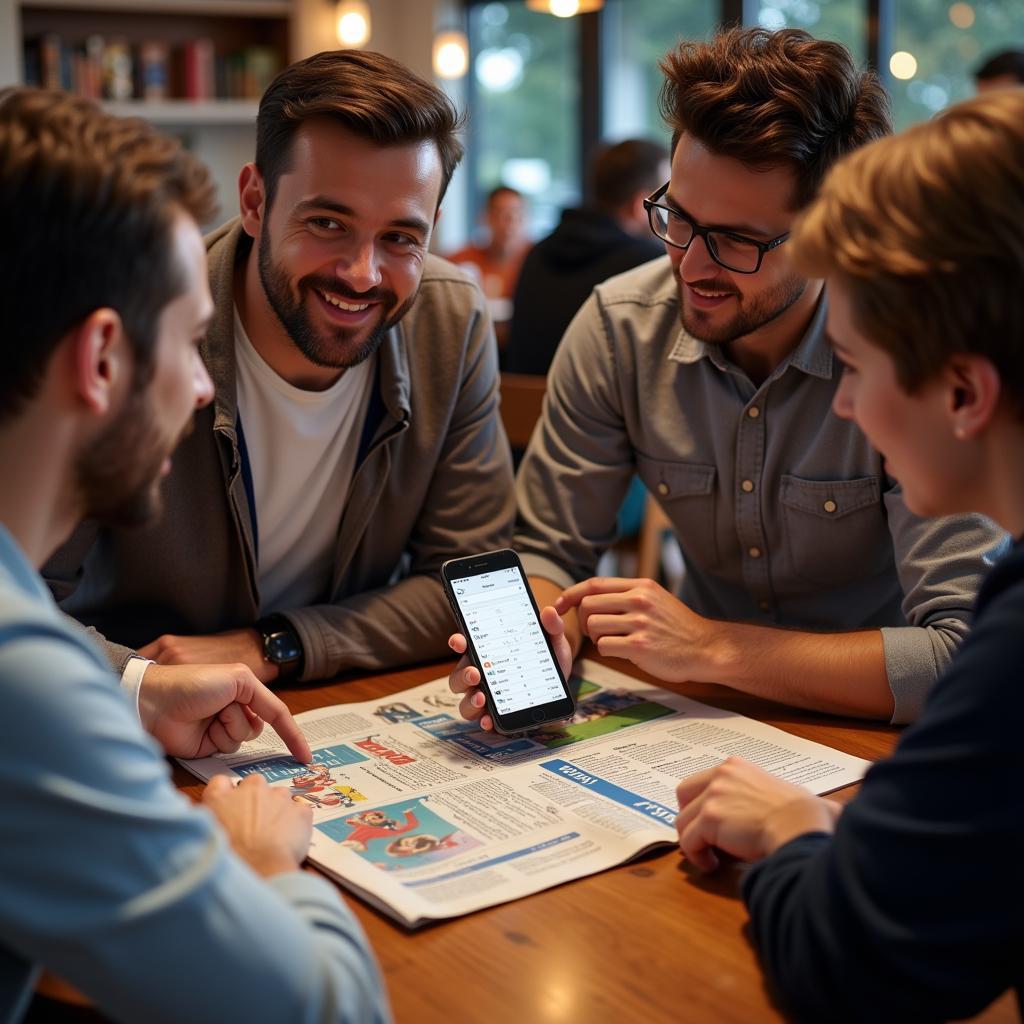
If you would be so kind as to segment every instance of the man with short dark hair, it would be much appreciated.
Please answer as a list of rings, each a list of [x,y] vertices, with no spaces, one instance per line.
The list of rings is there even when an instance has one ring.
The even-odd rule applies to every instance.
[[[977,91],[981,93],[994,89],[1020,87],[1024,84],[1024,50],[1012,49],[999,52],[990,56],[975,70],[974,75]]]
[[[570,322],[595,285],[663,254],[663,248],[651,234],[643,202],[668,176],[668,154],[663,145],[644,139],[632,139],[599,149],[591,167],[592,204],[564,211],[555,230],[531,249],[523,262],[515,297],[512,325],[503,363],[509,372],[546,375],[558,344]]]
[[[328,678],[349,667],[380,668],[441,655],[450,617],[437,572],[445,558],[507,544],[512,524],[511,463],[497,411],[497,353],[481,293],[460,271],[427,253],[440,202],[462,151],[457,112],[444,94],[389,57],[357,50],[322,53],[289,67],[270,85],[259,106],[256,160],[240,173],[240,217],[209,236],[210,283],[217,312],[200,350],[218,390],[212,406],[200,411],[165,486],[167,513],[158,525],[133,532],[88,526],[52,561],[47,574],[65,609],[115,642],[110,655],[120,669],[134,650],[162,664],[229,661],[246,663],[263,681]]]
[[[667,255],[598,287],[569,328],[552,366],[544,414],[516,479],[519,516],[516,541],[539,601],[568,617],[575,644],[581,628],[603,654],[623,657],[662,679],[716,682],[782,702],[829,712],[906,722],[916,717],[927,693],[968,629],[969,610],[991,552],[1006,536],[981,516],[925,521],[907,511],[899,487],[859,429],[830,411],[840,373],[824,336],[826,304],[822,283],[799,275],[785,257],[789,228],[836,159],[891,130],[887,97],[873,74],[859,71],[847,49],[796,30],[733,29],[706,43],[683,43],[663,60],[662,111],[674,137],[670,179],[647,200],[652,230],[665,244]],[[632,473],[637,471],[674,526],[687,566],[679,598],[648,580],[586,579],[613,538],[616,511]],[[452,673],[452,688],[462,691],[478,682],[476,669],[462,665]],[[483,694],[471,693],[462,706],[471,717],[482,715]]]
[[[110,1019],[157,1021],[385,1021],[390,1018],[379,974],[359,925],[327,882],[299,869],[311,839],[312,812],[254,775],[234,788],[223,775],[206,787],[202,812],[174,789],[163,754],[194,757],[233,749],[270,721],[298,759],[311,761],[311,751],[282,703],[243,666],[193,667],[191,680],[155,665],[128,696],[85,631],[57,609],[36,570],[83,516],[118,525],[149,523],[159,508],[159,480],[169,472],[174,448],[196,410],[210,405],[213,387],[196,349],[212,313],[199,220],[210,215],[213,191],[205,170],[173,141],[140,122],[109,117],[88,101],[57,92],[10,88],[0,92],[0,221],[17,242],[0,248],[6,372],[0,386],[0,698],[0,1019],[20,1020],[40,967],[49,968],[84,992]]]

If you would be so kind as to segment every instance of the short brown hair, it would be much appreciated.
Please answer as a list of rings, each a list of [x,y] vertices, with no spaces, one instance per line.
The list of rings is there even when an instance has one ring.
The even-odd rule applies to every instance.
[[[3,372],[0,376],[0,420],[16,415],[36,393],[53,352],[63,337],[96,309],[108,307],[118,312],[134,353],[136,384],[146,384],[152,371],[159,316],[165,306],[184,291],[185,284],[172,247],[173,223],[180,210],[203,222],[215,214],[214,190],[205,168],[181,148],[178,141],[162,135],[142,120],[117,118],[102,112],[92,102],[60,92],[17,87],[0,90],[0,218],[5,238],[0,250],[0,280],[3,290]]]
[[[847,158],[827,176],[819,196],[797,222],[791,241],[791,256],[801,269],[816,276],[837,276],[850,288],[855,325],[866,337],[892,357],[901,387],[911,393],[942,369],[953,354],[970,351],[988,357],[996,367],[1019,415],[1024,415],[1024,309],[1020,297],[1024,265],[1024,91],[1011,90],[982,96],[956,105],[933,120],[873,144]]]
[[[464,152],[456,133],[462,128],[462,117],[444,92],[413,73],[408,67],[379,53],[349,49],[322,52],[288,66],[272,82],[261,99],[257,119],[256,166],[264,180],[268,208],[272,203],[279,177],[288,169],[293,138],[305,120],[326,116],[357,135],[382,146],[412,144],[430,140],[436,144],[443,168],[439,203]]]
[[[775,30],[735,28],[721,32],[710,42],[683,42],[660,62],[665,77],[660,96],[660,110],[672,133],[672,150],[683,132],[690,134],[713,152],[734,158],[751,167],[792,166],[798,183],[790,206],[797,210],[809,203],[829,166],[845,154],[867,142],[892,132],[889,99],[873,72],[858,70],[848,50],[839,43],[815,39],[800,29]]]
[[[600,208],[613,211],[632,200],[638,191],[652,193],[663,184],[663,166],[669,157],[664,144],[644,139],[629,139],[600,149],[593,160],[591,172],[594,201]]]

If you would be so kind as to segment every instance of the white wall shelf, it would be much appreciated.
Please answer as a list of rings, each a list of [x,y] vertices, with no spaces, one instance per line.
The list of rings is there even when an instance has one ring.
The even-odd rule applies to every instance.
[[[186,100],[103,102],[103,108],[114,115],[140,117],[156,125],[165,126],[254,125],[258,109],[258,101],[254,100],[226,100],[194,101]]]

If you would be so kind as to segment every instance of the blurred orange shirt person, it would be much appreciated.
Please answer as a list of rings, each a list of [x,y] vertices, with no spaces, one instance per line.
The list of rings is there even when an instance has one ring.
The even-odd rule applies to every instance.
[[[487,299],[500,347],[505,343],[513,311],[513,297],[521,266],[529,245],[525,233],[525,200],[521,193],[507,186],[499,186],[489,194],[485,209],[485,221],[488,231],[487,246],[469,245],[448,256],[449,260],[476,275]]]

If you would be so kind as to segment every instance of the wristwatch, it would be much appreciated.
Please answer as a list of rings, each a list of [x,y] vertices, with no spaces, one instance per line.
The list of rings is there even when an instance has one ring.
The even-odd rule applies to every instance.
[[[304,652],[301,641],[293,625],[283,614],[272,614],[259,620],[255,627],[261,635],[265,659],[277,665],[279,669],[278,679],[282,681],[297,679],[302,673],[304,666]]]

